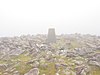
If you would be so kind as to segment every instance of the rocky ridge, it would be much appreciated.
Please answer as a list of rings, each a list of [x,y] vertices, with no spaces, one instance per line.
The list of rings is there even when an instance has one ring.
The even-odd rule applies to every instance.
[[[99,75],[100,73],[100,38],[99,36],[87,35],[74,34],[70,34],[68,35],[61,35],[57,36],[57,42],[55,43],[46,43],[46,35],[35,35],[37,36],[29,35],[25,35],[18,37],[1,37],[0,40],[0,75]]]

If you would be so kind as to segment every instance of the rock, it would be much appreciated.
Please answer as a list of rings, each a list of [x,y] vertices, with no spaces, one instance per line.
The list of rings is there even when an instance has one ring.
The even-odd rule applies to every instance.
[[[14,70],[13,75],[19,75],[21,74],[17,71],[15,71]]]
[[[100,68],[100,63],[99,63],[96,61],[90,61],[89,64],[90,65],[96,66]]]
[[[58,71],[61,66],[59,63],[56,63],[55,66],[56,71]]]
[[[0,64],[0,70],[6,70],[8,65],[9,64]]]
[[[23,75],[39,75],[39,69],[38,68],[34,68],[32,69],[27,73]]]
[[[79,66],[75,68],[76,70],[76,75],[82,75],[83,73],[82,72],[84,71],[84,67],[83,66]]]
[[[35,62],[30,62],[26,63],[29,64],[35,68],[38,68],[39,66],[39,62],[37,61],[33,61]]]
[[[59,73],[54,74],[57,75],[59,75]]]
[[[6,72],[4,73],[2,74],[4,75],[8,75],[8,73]]]
[[[66,72],[65,74],[67,75],[71,75],[71,72],[67,71]]]

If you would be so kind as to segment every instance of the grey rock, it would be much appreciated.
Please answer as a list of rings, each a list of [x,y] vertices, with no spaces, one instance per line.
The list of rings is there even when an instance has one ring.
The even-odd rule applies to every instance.
[[[27,73],[23,75],[39,75],[39,69],[38,68],[34,68],[32,69]]]

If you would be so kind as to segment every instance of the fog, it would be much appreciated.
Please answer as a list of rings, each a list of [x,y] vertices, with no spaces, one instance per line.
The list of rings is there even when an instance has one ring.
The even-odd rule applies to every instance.
[[[47,34],[48,28],[52,27],[56,29],[56,34],[69,34],[78,33],[85,34],[100,35],[100,1],[98,0],[0,0],[0,36],[14,36],[23,35],[32,34],[30,35],[39,34]]]

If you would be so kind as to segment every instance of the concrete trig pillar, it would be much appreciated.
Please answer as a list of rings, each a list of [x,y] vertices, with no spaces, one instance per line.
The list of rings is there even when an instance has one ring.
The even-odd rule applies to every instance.
[[[56,38],[55,29],[53,28],[49,28],[48,33],[47,42],[50,43],[55,43],[56,42]]]

